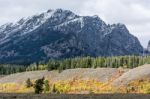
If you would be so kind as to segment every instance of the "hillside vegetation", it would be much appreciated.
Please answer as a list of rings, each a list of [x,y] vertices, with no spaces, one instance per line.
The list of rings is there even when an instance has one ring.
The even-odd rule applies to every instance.
[[[148,56],[143,57],[141,56],[119,56],[117,57],[99,57],[95,58],[91,57],[79,57],[60,60],[50,60],[47,62],[39,62],[31,64],[27,66],[15,65],[1,65],[0,68],[0,72],[2,75],[0,79],[0,92],[12,93],[34,93],[36,88],[36,86],[40,89],[42,93],[58,93],[77,94],[104,93],[150,93],[150,65],[148,65],[150,62],[150,57]],[[45,79],[41,80],[40,79],[44,78]],[[43,91],[46,90],[48,91]]]
[[[35,71],[12,74],[1,78],[0,81],[0,92],[11,93],[34,93],[34,87],[28,87],[26,86],[26,82],[29,78],[34,86],[35,85],[37,80],[42,78],[45,77],[45,80],[48,80],[48,84],[49,90],[44,92],[45,88],[46,87],[43,87],[44,89],[42,93],[54,93],[77,94],[87,94],[98,93],[96,94],[105,93],[150,93],[150,65],[144,65],[133,69],[113,68],[95,68],[97,69],[88,68],[68,69],[61,72],[58,71],[60,70],[46,71],[48,70],[40,71]]]

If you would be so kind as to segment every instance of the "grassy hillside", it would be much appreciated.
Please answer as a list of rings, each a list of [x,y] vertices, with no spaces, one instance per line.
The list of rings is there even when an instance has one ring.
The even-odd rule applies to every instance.
[[[3,92],[14,92],[18,93],[27,92],[34,92],[33,88],[26,88],[26,84],[25,82],[29,77],[34,84],[35,80],[39,79],[43,77],[44,77],[49,80],[49,83],[51,89],[55,83],[55,85],[57,90],[62,93],[79,93],[81,92],[86,93],[90,93],[91,90],[100,91],[98,92],[103,91],[98,89],[102,86],[107,87],[106,85],[108,85],[108,81],[111,81],[113,77],[120,74],[120,70],[119,69],[109,68],[102,68],[92,69],[88,68],[84,69],[83,68],[80,68],[76,69],[71,69],[65,70],[60,73],[57,71],[36,71],[26,72],[14,74],[9,75],[4,77],[0,79],[0,91]],[[93,88],[97,88],[97,89],[96,90]],[[124,72],[123,70],[122,72]],[[98,88],[96,87],[100,87]]]
[[[48,83],[49,90],[47,91],[43,91],[43,93],[72,94],[90,94],[115,93],[150,93],[150,65],[144,65],[133,69],[113,68],[95,68],[97,69],[92,68],[88,68],[68,69],[61,72],[60,72],[56,70],[52,71],[45,71],[47,70],[41,71],[35,71],[13,74],[0,78],[0,92],[7,93],[34,93],[34,87],[30,87],[28,88],[26,87],[26,83],[27,79],[30,79],[34,86],[37,79],[39,79],[43,77],[45,77],[45,81],[46,80],[50,81]],[[45,87],[46,86],[42,87],[45,88]]]
[[[77,94],[89,94],[94,93],[98,94],[107,93],[150,93],[150,65],[142,65],[145,64],[149,64],[150,62],[150,57],[148,56],[143,57],[141,56],[119,56],[117,57],[99,57],[95,58],[91,57],[79,57],[67,59],[59,60],[50,60],[47,62],[39,62],[28,65],[30,66],[12,65],[0,65],[0,74],[2,74],[2,76],[0,76],[0,92],[9,93],[33,93],[35,92],[36,84],[40,79],[44,77],[45,79],[41,82],[40,86],[42,89],[42,93]],[[27,81],[31,86],[27,87]],[[37,87],[39,87],[38,84]]]

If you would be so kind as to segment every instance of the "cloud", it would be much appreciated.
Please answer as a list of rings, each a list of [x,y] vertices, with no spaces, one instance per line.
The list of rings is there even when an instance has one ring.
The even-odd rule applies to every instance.
[[[150,30],[149,32],[150,24],[150,0],[145,1],[143,0],[88,0],[88,1],[84,3],[82,9],[80,10],[80,14],[85,15],[95,15],[95,14],[99,15],[102,19],[108,23],[112,24],[113,23],[122,23],[126,24],[126,25],[132,34],[133,34],[139,38],[143,46],[146,47],[147,45],[148,40],[150,40],[148,37],[150,37]]]
[[[61,8],[71,10],[77,13],[77,10],[78,12],[82,3],[81,4],[80,0],[0,0],[0,20],[1,18],[0,24],[3,24],[7,22],[15,21],[23,17],[31,16],[32,15],[43,12],[47,11],[48,9],[52,9]],[[83,3],[86,0],[82,0]]]

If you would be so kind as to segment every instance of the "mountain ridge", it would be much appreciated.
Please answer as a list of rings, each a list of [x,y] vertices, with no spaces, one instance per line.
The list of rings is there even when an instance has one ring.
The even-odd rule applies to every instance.
[[[17,23],[13,23],[7,24],[0,26],[0,63],[19,63],[23,64],[35,62],[44,60],[53,59],[57,59],[73,57],[80,56],[95,56],[93,57],[102,56],[111,56],[141,54],[143,50],[143,48],[140,43],[138,39],[130,33],[124,24],[118,24],[108,25],[102,20],[97,16],[79,16],[68,10],[57,9],[55,10],[48,10],[48,11],[38,15],[35,15],[26,19],[20,19]]]

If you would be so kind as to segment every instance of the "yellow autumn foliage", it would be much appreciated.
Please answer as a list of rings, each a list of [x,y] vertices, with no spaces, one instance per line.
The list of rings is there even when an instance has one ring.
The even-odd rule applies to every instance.
[[[50,82],[49,80],[50,89],[52,90],[54,84],[55,86],[55,91],[56,89],[59,93],[70,94],[77,94],[81,93],[85,94],[96,93],[94,94],[109,93],[141,93],[150,94],[150,81],[146,80],[137,80],[130,83],[125,87],[116,88],[116,87],[111,86],[111,81],[107,82],[104,83],[97,80],[91,80],[93,79],[85,80],[78,79],[74,80],[66,81]],[[8,83],[6,84],[0,84],[0,92],[3,93],[32,93],[34,92],[34,88],[33,87],[29,88],[28,89],[24,83],[22,84],[12,83]],[[33,83],[35,82],[33,81],[32,81]],[[48,92],[51,93],[51,91]]]

